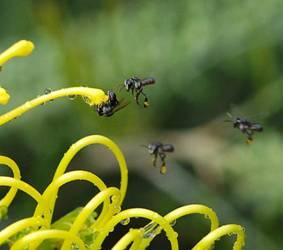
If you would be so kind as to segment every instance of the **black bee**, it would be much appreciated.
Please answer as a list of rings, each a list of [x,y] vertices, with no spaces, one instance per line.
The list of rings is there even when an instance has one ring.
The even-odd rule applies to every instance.
[[[247,120],[248,119],[238,117],[234,118],[233,118],[231,114],[228,113],[227,115],[228,115],[230,119],[225,121],[227,121],[232,122],[234,128],[238,128],[241,132],[247,136],[247,143],[251,143],[253,140],[253,136],[254,132],[262,132],[263,130],[263,126],[260,124],[256,122],[252,122]]]
[[[134,76],[134,77],[128,79],[124,81],[124,85],[125,89],[129,92],[130,90],[133,96],[134,94],[135,99],[137,104],[139,104],[139,97],[141,93],[144,97],[144,107],[145,107],[149,106],[148,99],[146,95],[143,91],[143,88],[148,85],[151,85],[155,83],[155,79],[153,78],[149,78],[141,79],[137,77]]]
[[[128,105],[128,103],[121,105],[121,101],[120,103],[117,98],[115,93],[111,90],[107,92],[108,98],[107,102],[106,102],[102,104],[97,106],[96,109],[97,113],[101,116],[105,116],[107,117],[111,116],[116,112]]]
[[[160,172],[161,174],[165,174],[167,170],[165,159],[166,157],[166,153],[169,153],[174,152],[174,146],[171,144],[163,144],[159,142],[155,143],[152,143],[147,145],[141,145],[148,149],[149,154],[153,155],[153,157],[152,162],[154,167],[156,167],[157,159],[159,157],[161,161]]]

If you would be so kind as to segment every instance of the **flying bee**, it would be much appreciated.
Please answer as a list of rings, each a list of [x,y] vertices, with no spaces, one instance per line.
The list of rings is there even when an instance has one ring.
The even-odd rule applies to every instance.
[[[160,171],[161,174],[165,174],[167,171],[166,163],[165,161],[166,157],[166,153],[169,153],[174,152],[174,146],[171,144],[163,144],[159,142],[155,143],[151,143],[147,145],[142,145],[142,146],[147,148],[149,154],[153,156],[152,163],[155,168],[156,166],[156,165],[158,157],[159,157],[161,162]]]
[[[233,118],[231,114],[229,113],[227,113],[230,119],[225,121],[231,122],[233,123],[233,127],[236,128],[238,128],[241,132],[247,136],[247,141],[246,141],[249,145],[253,140],[254,131],[255,132],[262,132],[263,130],[263,126],[260,124],[256,122],[252,122],[244,118],[240,118],[240,117]]]
[[[141,79],[137,77],[134,76],[134,77],[128,79],[124,81],[124,86],[127,92],[131,91],[131,92],[134,97],[137,104],[139,104],[139,97],[141,93],[144,97],[144,104],[143,102],[144,107],[149,107],[148,98],[146,95],[143,91],[144,87],[148,85],[151,85],[155,83],[155,79],[153,78],[149,78]]]
[[[101,104],[96,106],[96,110],[99,115],[108,117],[113,115],[116,112],[128,105],[128,103],[122,104],[122,102],[118,101],[116,94],[113,91],[109,90],[111,91],[107,91],[108,99],[107,101]]]

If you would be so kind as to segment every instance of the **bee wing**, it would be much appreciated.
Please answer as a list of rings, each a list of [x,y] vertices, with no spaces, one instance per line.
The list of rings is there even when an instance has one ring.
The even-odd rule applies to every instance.
[[[117,112],[122,109],[129,105],[131,103],[129,101],[125,102],[123,98],[120,102],[120,104],[117,104],[119,105],[112,110],[115,112]]]
[[[119,84],[120,86],[118,90],[118,92],[120,92],[125,88],[124,84]]]
[[[233,119],[233,117],[231,113],[230,112],[226,112],[226,115],[231,119]]]
[[[228,117],[228,119],[225,119],[224,122],[233,122],[233,117],[231,113],[227,112],[226,114]]]
[[[261,132],[262,130],[263,132],[263,128],[262,125],[261,125],[258,123],[252,123],[251,125],[251,129],[257,131]]]

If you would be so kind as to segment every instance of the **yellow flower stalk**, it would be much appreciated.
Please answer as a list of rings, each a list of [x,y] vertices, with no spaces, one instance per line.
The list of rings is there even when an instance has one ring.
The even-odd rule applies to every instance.
[[[113,246],[112,250],[122,250],[126,249],[141,250],[148,248],[155,237],[161,233],[165,233],[172,250],[179,250],[178,235],[174,228],[174,222],[185,216],[196,214],[204,215],[210,222],[210,232],[196,244],[193,250],[208,250],[214,245],[215,241],[226,235],[236,234],[237,238],[232,250],[241,250],[244,246],[244,230],[241,226],[232,224],[220,226],[217,216],[212,209],[200,204],[187,205],[176,209],[164,216],[148,209],[136,208],[122,210],[122,204],[126,194],[128,183],[128,169],[123,153],[111,139],[100,135],[89,135],[75,142],[65,153],[58,165],[51,182],[41,194],[34,187],[21,179],[20,167],[13,160],[5,156],[0,156],[1,167],[8,167],[13,173],[13,177],[0,176],[0,186],[5,186],[10,188],[6,195],[0,200],[0,220],[4,218],[16,195],[19,190],[24,192],[34,199],[37,205],[30,217],[22,219],[9,225],[0,231],[0,245],[9,244],[11,250],[32,249],[78,249],[83,250],[87,249],[96,250],[102,249],[103,242],[119,223],[127,221],[131,218],[143,218],[150,221],[141,228],[132,228]],[[121,174],[121,179],[119,187],[108,186],[93,172],[81,170],[67,171],[71,161],[83,148],[94,144],[103,145],[109,149],[115,157]],[[102,89],[83,87],[73,87],[50,92],[29,101],[0,116],[0,126],[5,124],[38,106],[58,98],[69,96],[82,96],[89,106],[99,106],[107,102],[109,98]],[[56,222],[52,223],[54,210],[59,189],[66,184],[75,181],[87,181],[97,188],[99,192],[94,192],[93,196],[85,206],[74,210]],[[13,57],[30,55],[34,47],[32,43],[27,41],[19,41],[0,55],[0,66],[2,66]],[[6,104],[9,100],[9,95],[4,88],[0,88],[0,104]],[[97,208],[102,205],[101,213],[97,214]]]

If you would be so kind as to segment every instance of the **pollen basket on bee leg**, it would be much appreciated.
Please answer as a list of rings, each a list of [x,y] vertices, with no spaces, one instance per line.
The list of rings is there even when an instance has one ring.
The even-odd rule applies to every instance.
[[[149,104],[146,100],[144,103],[144,107],[146,108],[150,105]]]
[[[246,144],[251,145],[253,141],[253,140],[248,138],[246,141]]]
[[[162,174],[166,174],[167,173],[167,169],[166,165],[162,165],[160,168],[160,173]]]

